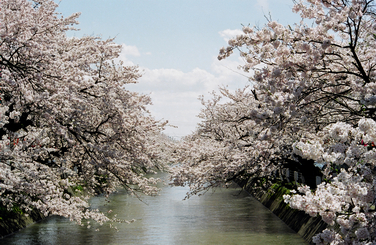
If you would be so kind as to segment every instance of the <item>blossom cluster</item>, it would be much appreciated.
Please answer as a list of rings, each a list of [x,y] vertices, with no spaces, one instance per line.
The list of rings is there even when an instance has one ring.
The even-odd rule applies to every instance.
[[[376,188],[376,182],[374,178],[374,170],[376,166],[376,153],[373,142],[376,138],[376,122],[372,119],[360,119],[357,128],[341,122],[328,126],[316,135],[312,135],[310,140],[304,139],[294,144],[294,152],[305,158],[309,158],[326,164],[324,171],[326,174],[326,178],[331,181],[320,184],[314,192],[305,186],[299,189],[302,195],[284,196],[285,200],[292,208],[303,210],[313,216],[320,215],[327,224],[331,225],[338,224],[340,228],[340,237],[339,234],[324,238],[323,234],[329,234],[329,230],[322,234],[317,235],[315,239],[319,243],[331,243],[335,244],[334,241],[341,241],[346,244],[356,241],[361,242],[365,240],[375,242],[376,240],[375,214]],[[340,172],[336,173],[332,168],[337,166],[341,166]],[[320,154],[312,152],[320,152]]]
[[[79,38],[67,38],[66,30],[73,30],[79,13],[63,19],[56,11],[57,4],[50,0],[2,0],[0,14],[0,64],[1,70],[0,91],[1,100],[0,109],[0,205],[11,211],[15,205],[27,214],[36,209],[45,215],[61,215],[82,224],[82,219],[92,218],[100,223],[111,220],[105,215],[88,207],[88,197],[100,193],[111,194],[121,185],[134,194],[140,191],[153,196],[159,191],[156,185],[157,179],[147,177],[145,173],[151,173],[163,168],[168,155],[168,140],[160,134],[167,122],[154,120],[145,107],[151,103],[150,97],[126,90],[127,84],[136,82],[140,75],[137,67],[124,66],[121,62],[114,63],[121,50],[121,46],[114,43],[112,39],[106,40],[90,36]]]
[[[336,223],[341,227],[340,231],[327,230],[315,237],[313,241],[318,244],[370,244],[375,241],[374,203],[375,187],[374,180],[375,148],[376,76],[375,5],[374,0],[302,0],[294,2],[293,12],[300,14],[302,22],[286,26],[271,20],[262,28],[243,26],[243,34],[230,39],[227,46],[220,49],[218,59],[225,59],[238,50],[245,63],[240,68],[250,73],[251,86],[231,92],[223,88],[208,101],[203,101],[204,108],[200,115],[202,122],[194,133],[183,142],[177,149],[181,157],[181,164],[173,173],[173,183],[180,185],[189,184],[193,194],[230,181],[235,178],[265,181],[276,172],[280,171],[286,161],[293,161],[303,165],[308,163],[299,159],[309,159],[325,165],[323,169],[324,181],[317,188],[312,190],[305,186],[300,188],[301,194],[286,196],[286,201],[294,208],[304,210],[313,216],[320,215],[324,221],[331,225]]]

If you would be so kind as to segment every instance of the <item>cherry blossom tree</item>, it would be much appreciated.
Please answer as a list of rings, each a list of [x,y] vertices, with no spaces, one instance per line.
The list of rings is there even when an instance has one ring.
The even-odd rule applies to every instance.
[[[88,206],[87,198],[99,192],[109,194],[121,185],[134,194],[140,191],[150,195],[156,194],[158,190],[154,185],[158,179],[148,178],[144,174],[163,169],[168,146],[160,133],[166,122],[157,121],[151,117],[145,106],[151,104],[150,97],[125,90],[127,83],[135,83],[140,76],[137,67],[126,67],[120,62],[114,62],[121,50],[121,46],[114,43],[112,39],[102,40],[96,37],[68,38],[65,31],[74,29],[79,13],[63,19],[56,11],[57,4],[50,0],[1,0],[0,5],[0,65],[3,73],[0,82],[1,92],[0,119],[0,205],[10,210],[16,206],[27,214],[32,210],[38,210],[45,215],[61,215],[81,223],[81,219],[92,218],[101,223],[110,219]]]
[[[181,158],[182,164],[172,172],[173,183],[177,185],[191,185],[191,195],[225,183],[235,178],[247,178],[265,179],[283,166],[284,161],[299,161],[300,157],[325,164],[323,171],[327,181],[313,190],[305,186],[301,188],[302,195],[286,196],[286,201],[294,208],[304,210],[313,215],[320,215],[329,225],[338,224],[342,231],[327,230],[315,237],[314,241],[318,244],[368,244],[375,241],[374,209],[375,201],[375,190],[373,180],[375,166],[371,157],[373,153],[373,126],[364,130],[365,124],[373,125],[375,118],[376,90],[375,76],[376,56],[376,43],[375,6],[373,0],[308,0],[294,2],[293,12],[299,13],[302,19],[299,24],[284,26],[270,19],[264,28],[243,26],[243,34],[229,40],[228,46],[220,50],[219,59],[225,59],[238,50],[244,61],[243,70],[250,72],[251,87],[232,92],[224,88],[219,91],[222,93],[203,103],[204,107],[200,116],[203,120],[194,134],[182,142],[178,151],[185,153]],[[221,95],[227,100],[221,103]],[[333,204],[329,209],[328,203]]]
[[[318,244],[353,244],[355,241],[358,244],[369,244],[376,241],[375,218],[375,193],[376,189],[375,172],[375,167],[376,151],[374,143],[376,136],[376,122],[372,119],[360,119],[357,127],[341,122],[330,125],[315,135],[308,136],[293,144],[294,152],[295,153],[305,158],[313,159],[318,162],[330,163],[326,169],[326,176],[330,181],[320,184],[314,193],[308,186],[301,186],[299,189],[302,195],[284,195],[285,200],[293,208],[306,211],[312,216],[320,215],[327,224],[332,225],[338,224],[340,228],[340,233],[335,232],[333,229],[328,229],[314,237],[313,241]],[[332,173],[331,167],[340,166],[338,173]]]
[[[177,144],[176,149],[177,161],[182,163],[172,170],[172,176],[173,184],[181,186],[190,185],[191,191],[187,196],[204,192],[213,187],[217,187],[230,182],[236,179],[249,179],[251,175],[254,181],[264,180],[276,170],[277,162],[282,158],[272,150],[273,142],[265,140],[269,135],[265,128],[258,125],[265,114],[263,114],[262,109],[257,106],[257,101],[247,87],[237,91],[233,94],[225,88],[221,89],[221,96],[213,93],[213,99],[206,101],[201,97],[204,108],[199,116],[204,120],[198,125],[197,131]],[[250,114],[254,115],[259,113],[260,120],[250,120]],[[219,103],[224,96],[231,101],[224,103]]]

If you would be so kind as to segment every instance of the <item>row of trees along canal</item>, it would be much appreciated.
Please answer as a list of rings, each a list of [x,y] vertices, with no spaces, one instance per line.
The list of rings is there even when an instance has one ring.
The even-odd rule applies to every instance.
[[[65,32],[72,29],[78,15],[62,18],[55,11],[57,6],[53,1],[3,0],[1,4],[0,51],[1,78],[0,133],[0,190],[2,211],[21,210],[25,215],[36,209],[43,214],[65,216],[79,223],[84,219],[91,218],[100,223],[111,221],[105,214],[87,208],[87,198],[100,192],[108,195],[121,185],[135,195],[139,191],[152,195],[157,194],[154,178],[146,178],[144,174],[166,168],[166,163],[180,163],[169,169],[173,186],[190,185],[188,196],[203,193],[209,189],[236,180],[249,180],[264,188],[280,183],[275,173],[294,162],[302,171],[316,162],[322,164],[323,182],[317,186],[302,185],[288,192],[284,199],[293,208],[305,211],[313,216],[319,215],[327,224],[340,226],[335,231],[330,228],[315,236],[312,240],[318,244],[370,244],[376,242],[375,202],[376,126],[375,118],[376,90],[376,37],[375,8],[373,0],[319,0],[295,1],[293,11],[301,15],[302,20],[299,24],[284,26],[271,20],[262,29],[244,25],[242,34],[230,40],[228,46],[220,50],[219,59],[225,59],[236,51],[244,60],[243,70],[250,71],[250,85],[234,92],[222,88],[208,100],[202,99],[203,109],[200,115],[202,121],[195,132],[180,142],[170,142],[160,133],[167,123],[154,120],[144,108],[150,103],[150,97],[125,90],[126,84],[135,82],[140,75],[136,67],[126,67],[113,61],[119,55],[120,47],[111,40],[102,40],[95,37],[67,38]],[[79,195],[73,194],[80,189],[85,190]]]

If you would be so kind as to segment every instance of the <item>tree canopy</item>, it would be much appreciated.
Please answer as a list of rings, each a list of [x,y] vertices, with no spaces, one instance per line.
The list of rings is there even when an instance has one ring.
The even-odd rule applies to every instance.
[[[1,0],[0,13],[0,207],[11,211],[15,206],[27,214],[36,209],[46,215],[61,215],[81,223],[82,219],[91,218],[101,223],[111,220],[107,216],[88,207],[88,197],[100,193],[111,194],[121,185],[135,195],[139,191],[151,195],[157,194],[156,180],[145,175],[164,168],[165,163],[173,159],[178,164],[171,171],[172,184],[181,186],[190,185],[188,196],[203,193],[211,188],[226,184],[233,180],[250,180],[267,189],[276,179],[277,174],[288,162],[297,162],[303,166],[321,162],[324,181],[314,189],[302,184],[283,199],[293,208],[303,210],[313,216],[319,215],[329,226],[337,225],[339,229],[330,227],[314,237],[315,244],[376,244],[375,200],[376,134],[376,12],[374,0],[308,0],[294,1],[293,12],[300,14],[302,22],[286,26],[270,19],[263,28],[243,26],[243,34],[230,39],[227,46],[220,49],[218,59],[225,59],[237,51],[244,60],[243,70],[249,72],[250,85],[232,92],[224,86],[209,99],[201,98],[203,108],[199,116],[202,120],[195,132],[174,145],[173,152],[169,142],[161,133],[167,122],[155,120],[146,109],[151,97],[126,90],[127,84],[136,82],[140,75],[138,67],[126,66],[116,60],[122,48],[111,39],[105,40],[90,36],[78,38],[67,37],[66,32],[74,29],[79,13],[65,18],[56,12],[57,4],[50,0]]]
[[[92,218],[100,223],[110,220],[105,215],[89,208],[87,198],[99,192],[108,194],[123,186],[132,193],[139,191],[151,195],[156,194],[158,190],[155,186],[157,179],[145,177],[145,173],[150,173],[163,168],[165,157],[166,141],[161,134],[166,122],[154,120],[146,108],[151,102],[148,96],[126,90],[127,84],[136,82],[140,75],[137,67],[125,66],[121,62],[114,62],[121,50],[121,46],[114,43],[113,39],[105,40],[90,36],[79,38],[67,37],[66,31],[73,30],[79,13],[65,18],[56,12],[57,4],[50,0],[1,0],[0,5],[0,63],[1,69],[0,92],[1,98],[0,113],[0,205],[10,210],[16,207],[27,213],[35,209],[46,215],[58,215],[67,217],[80,223],[83,218]]]
[[[375,151],[376,59],[376,37],[375,6],[373,0],[308,0],[294,2],[293,12],[300,14],[302,22],[286,26],[270,19],[263,28],[244,26],[243,33],[228,41],[228,46],[220,49],[218,59],[224,59],[238,51],[245,62],[241,69],[249,72],[251,85],[233,92],[223,88],[209,100],[201,99],[204,107],[200,115],[202,122],[194,133],[183,141],[178,147],[181,164],[171,172],[174,185],[189,185],[191,189],[189,195],[204,192],[212,187],[225,184],[234,179],[259,179],[267,189],[273,179],[273,175],[281,169],[286,161],[294,161],[309,164],[301,158],[324,164],[323,173],[326,180],[315,189],[304,186],[299,187],[300,194],[286,195],[285,200],[293,208],[303,210],[313,216],[319,215],[330,225],[339,224],[340,232],[330,228],[315,236],[313,240],[316,244],[372,244],[376,242],[375,210]]]

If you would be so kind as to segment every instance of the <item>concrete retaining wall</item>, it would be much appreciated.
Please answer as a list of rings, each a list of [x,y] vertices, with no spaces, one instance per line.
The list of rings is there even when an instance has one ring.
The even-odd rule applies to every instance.
[[[238,184],[249,193],[255,197],[259,201],[276,215],[285,223],[312,245],[312,238],[315,234],[319,233],[324,230],[327,226],[327,224],[321,220],[321,217],[312,217],[307,214],[303,211],[292,209],[283,201],[283,193],[282,189],[280,189],[273,191],[254,190],[250,184],[239,181]]]
[[[13,233],[22,229],[34,223],[43,219],[44,217],[42,214],[36,211],[32,211],[30,215],[29,216],[21,215],[23,214],[15,213],[11,212],[7,214],[7,217],[1,217],[0,222],[0,238]]]

